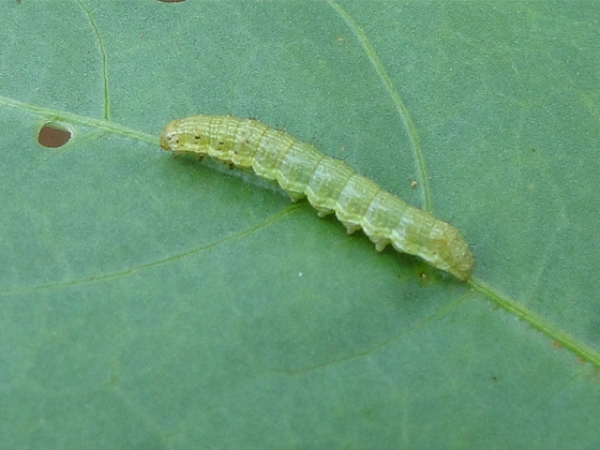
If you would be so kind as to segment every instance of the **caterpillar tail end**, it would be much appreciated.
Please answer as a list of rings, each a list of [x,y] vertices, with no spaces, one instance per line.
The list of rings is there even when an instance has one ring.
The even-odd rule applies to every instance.
[[[419,247],[419,252],[415,253],[423,259],[438,268],[451,274],[463,282],[468,280],[471,274],[474,264],[473,256],[468,248],[468,244],[456,228],[447,223],[438,220],[426,239],[427,245]]]
[[[467,281],[470,277],[473,268],[474,262],[473,258],[471,254],[467,248],[465,251],[457,261],[454,265],[448,268],[448,272],[450,273],[463,282]]]

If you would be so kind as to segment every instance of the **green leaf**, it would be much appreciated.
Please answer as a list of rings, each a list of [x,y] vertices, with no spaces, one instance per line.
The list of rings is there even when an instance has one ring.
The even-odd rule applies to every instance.
[[[0,449],[200,448],[223,449],[384,449],[389,448],[588,449],[600,446],[597,418],[600,409],[600,316],[598,307],[600,248],[598,243],[600,108],[598,2],[299,1],[259,2],[58,1],[6,0],[0,7],[0,172]],[[379,255],[363,234],[348,237],[335,218],[320,219],[306,202],[292,204],[277,190],[185,158],[175,159],[158,148],[158,132],[171,119],[201,113],[255,117],[346,161],[390,191],[458,227],[470,243],[476,262],[474,277],[465,285],[413,258],[387,250]],[[36,142],[40,128],[49,121],[71,131],[72,139],[63,147],[45,148]]]

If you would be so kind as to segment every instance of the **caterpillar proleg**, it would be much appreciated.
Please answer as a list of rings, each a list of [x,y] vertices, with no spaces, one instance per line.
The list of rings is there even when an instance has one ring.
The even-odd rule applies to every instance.
[[[435,267],[448,272],[464,282],[469,278],[474,263],[466,242],[456,228],[445,222],[435,219],[431,214],[411,206],[396,196],[383,190],[377,183],[358,174],[345,162],[326,156],[313,146],[300,141],[283,131],[274,129],[254,119],[240,119],[228,116],[212,116],[200,115],[172,121],[160,133],[160,147],[181,154],[207,155],[242,168],[251,168],[260,177],[277,182],[293,201],[306,197],[321,217],[334,212],[350,234],[361,228],[380,252],[390,243],[398,251],[418,256]]]

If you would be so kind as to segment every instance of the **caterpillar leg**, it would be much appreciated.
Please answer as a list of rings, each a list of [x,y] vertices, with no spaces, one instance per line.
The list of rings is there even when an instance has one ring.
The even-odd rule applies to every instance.
[[[352,234],[361,228],[362,227],[358,224],[352,223],[353,222],[342,221],[343,224],[346,228],[348,234],[350,235]]]
[[[319,218],[322,218],[333,213],[333,210],[329,209],[325,209],[315,208],[317,209],[317,213]]]
[[[301,192],[299,193],[289,191],[285,191],[290,198],[293,203],[295,203],[305,197],[305,194]]]
[[[377,251],[380,252],[384,250],[386,246],[390,243],[390,240],[386,238],[370,236],[369,238],[375,245]]]

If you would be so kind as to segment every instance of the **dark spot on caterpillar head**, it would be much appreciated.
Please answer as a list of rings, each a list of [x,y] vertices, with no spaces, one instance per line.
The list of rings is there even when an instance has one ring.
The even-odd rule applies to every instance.
[[[200,135],[196,135],[195,138],[196,140],[200,140],[202,136]]]
[[[233,170],[235,167],[236,166],[232,163],[229,163],[228,166],[230,170]]]
[[[220,140],[219,145],[223,146],[221,145],[224,145],[224,143],[225,142],[221,141]]]

